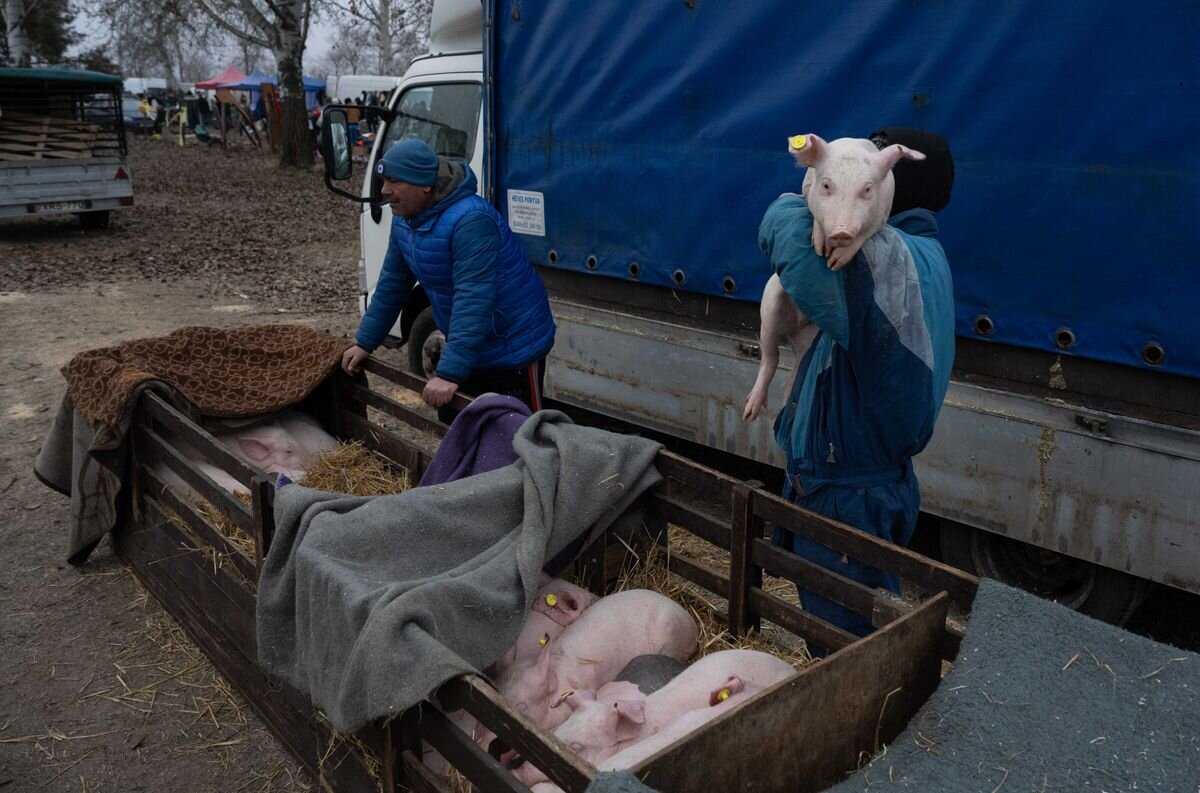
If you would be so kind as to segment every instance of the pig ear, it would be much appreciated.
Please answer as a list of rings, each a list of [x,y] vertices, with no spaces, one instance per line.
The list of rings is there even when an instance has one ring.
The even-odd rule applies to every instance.
[[[612,704],[613,708],[620,718],[629,720],[640,725],[645,724],[645,704],[644,700],[620,700]]]
[[[269,448],[264,444],[256,439],[239,437],[238,442],[239,447],[246,456],[250,459],[257,462],[267,459],[270,454]]]
[[[814,134],[792,135],[788,140],[789,151],[793,156],[798,166],[813,167],[823,160],[826,155],[827,149],[826,141]]]
[[[885,172],[891,170],[901,159],[922,160],[926,159],[926,155],[920,152],[899,144],[893,144],[882,149],[877,156],[882,165]]]
[[[744,683],[742,679],[735,675],[730,675],[723,684],[711,692],[709,702],[710,706],[715,706],[725,701],[731,696],[740,692],[744,689]]]

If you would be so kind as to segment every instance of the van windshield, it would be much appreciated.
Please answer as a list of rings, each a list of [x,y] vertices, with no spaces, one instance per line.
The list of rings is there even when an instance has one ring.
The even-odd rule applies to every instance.
[[[396,117],[388,127],[385,138],[379,152],[379,157],[399,141],[411,138],[418,138],[426,142],[440,155],[470,162],[473,155],[481,107],[482,91],[480,83],[448,83],[415,87],[404,92],[395,105]]]

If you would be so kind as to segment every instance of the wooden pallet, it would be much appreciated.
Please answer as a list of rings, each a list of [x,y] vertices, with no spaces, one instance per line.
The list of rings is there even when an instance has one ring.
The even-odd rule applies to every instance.
[[[0,160],[80,159],[95,156],[97,148],[105,149],[118,147],[114,132],[109,138],[99,125],[51,116],[41,116],[6,113],[0,117]]]
[[[741,634],[764,621],[836,652],[648,759],[632,770],[651,784],[672,793],[746,789],[775,793],[820,790],[835,782],[898,734],[936,686],[944,659],[953,657],[959,640],[945,625],[951,600],[968,609],[978,581],[955,570],[862,533],[666,450],[655,461],[665,481],[643,499],[648,522],[666,521],[729,552],[729,567],[719,570],[672,548],[671,570],[729,604],[724,617],[731,632]],[[461,707],[569,793],[583,793],[596,770],[505,702],[484,679],[470,674],[449,682],[399,719],[364,730],[351,742],[331,731],[305,695],[267,677],[256,663],[254,584],[271,541],[273,489],[267,475],[238,461],[197,424],[151,393],[136,408],[133,429],[134,464],[128,504],[132,520],[114,532],[116,551],[243,695],[296,758],[329,791],[410,789],[430,793],[447,793],[446,783],[420,763],[422,742],[430,744],[478,790],[528,793],[528,789],[448,719],[447,712]],[[387,395],[398,386],[420,393],[424,380],[371,359],[366,365],[380,388],[368,388],[335,372],[303,406],[339,438],[360,441],[419,479],[446,429]],[[878,593],[774,547],[764,537],[768,521],[910,580],[935,596],[914,607],[903,607]],[[763,572],[785,577],[873,619],[879,631],[860,640],[763,590]],[[253,559],[230,544],[192,504],[153,473],[155,463],[164,464],[256,541]],[[248,507],[219,488],[177,449],[183,441],[250,487],[253,499]],[[611,558],[602,539],[584,552],[588,586],[601,593],[611,576]],[[426,434],[392,432],[370,418],[369,407]],[[188,531],[167,519],[169,511],[181,517]]]

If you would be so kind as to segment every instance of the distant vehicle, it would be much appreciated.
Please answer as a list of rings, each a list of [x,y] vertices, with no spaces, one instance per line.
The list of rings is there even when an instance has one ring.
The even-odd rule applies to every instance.
[[[133,98],[124,98],[122,102],[122,113],[127,134],[148,134],[153,130],[154,120],[143,114],[140,108],[140,100]]]
[[[345,75],[341,76],[329,75],[326,79],[326,93],[331,102],[337,102],[347,99],[354,101],[360,99],[363,92],[372,95],[378,92],[384,92],[390,99],[390,94],[403,78],[394,76],[366,75]]]
[[[0,68],[0,217],[21,217],[58,214],[77,214],[84,228],[107,227],[111,211],[134,205],[132,173],[127,160],[126,121],[121,78],[96,72],[61,69]]]

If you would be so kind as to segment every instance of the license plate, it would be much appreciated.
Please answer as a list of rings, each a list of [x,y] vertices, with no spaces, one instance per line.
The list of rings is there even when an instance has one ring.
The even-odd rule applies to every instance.
[[[66,212],[82,210],[86,208],[86,202],[82,201],[61,201],[57,202],[42,203],[35,205],[35,212]]]

